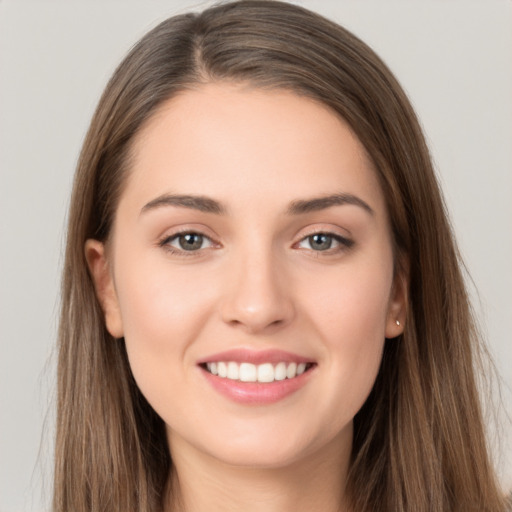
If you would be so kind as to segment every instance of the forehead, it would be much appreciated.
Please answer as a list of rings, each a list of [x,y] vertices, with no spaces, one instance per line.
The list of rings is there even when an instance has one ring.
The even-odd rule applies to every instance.
[[[222,201],[245,204],[249,201],[286,201],[319,194],[350,193],[366,196],[378,210],[384,207],[381,190],[371,161],[362,145],[346,122],[328,107],[314,100],[288,91],[278,90],[267,91],[230,84],[215,83],[182,92],[162,105],[143,127],[136,137],[132,149],[131,169],[125,194],[138,196],[140,201],[149,200],[163,193],[190,193],[213,196]]]

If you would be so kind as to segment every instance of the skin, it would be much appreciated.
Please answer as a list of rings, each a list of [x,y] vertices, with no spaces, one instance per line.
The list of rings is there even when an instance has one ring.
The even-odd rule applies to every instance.
[[[263,91],[238,85],[215,83],[188,90],[165,103],[136,136],[133,162],[117,211],[108,247],[92,239],[84,247],[110,334],[125,338],[131,369],[142,392],[166,424],[174,466],[172,482],[177,500],[168,508],[192,511],[238,510],[255,511],[343,510],[343,487],[349,463],[354,417],[371,391],[380,364],[385,338],[394,338],[403,331],[405,295],[402,277],[395,276],[390,228],[384,198],[373,166],[360,143],[343,119],[321,104],[286,91]],[[262,405],[236,403],[211,388],[197,362],[203,357],[232,348],[285,350],[308,358],[316,363],[304,387],[277,403]],[[221,203],[226,211],[220,214],[169,204],[143,208],[164,194],[205,196]],[[342,204],[290,215],[290,203],[334,194],[350,194],[370,206],[371,212],[358,204]],[[179,231],[203,233],[201,249],[186,252],[174,235]],[[329,233],[350,240],[349,246],[331,239],[331,248],[321,252],[309,237],[315,233]]]

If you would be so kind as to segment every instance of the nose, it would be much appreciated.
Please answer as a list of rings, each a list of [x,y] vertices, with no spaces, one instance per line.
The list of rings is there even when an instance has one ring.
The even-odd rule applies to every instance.
[[[295,315],[295,311],[291,284],[282,270],[282,267],[271,254],[252,254],[248,256],[239,256],[238,262],[230,268],[228,291],[221,305],[221,314],[223,321],[232,326],[241,328],[250,334],[267,333],[277,330],[289,324]]]

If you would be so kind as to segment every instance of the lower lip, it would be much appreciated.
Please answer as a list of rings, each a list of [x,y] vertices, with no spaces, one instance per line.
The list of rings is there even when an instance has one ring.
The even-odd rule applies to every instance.
[[[201,368],[202,372],[209,383],[217,392],[236,402],[246,404],[270,404],[275,403],[287,397],[297,391],[305,385],[309,379],[314,369],[312,368],[300,375],[291,379],[286,379],[269,383],[247,382],[218,377]]]

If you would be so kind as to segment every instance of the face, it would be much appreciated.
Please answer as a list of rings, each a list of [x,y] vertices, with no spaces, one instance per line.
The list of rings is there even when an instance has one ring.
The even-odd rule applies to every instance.
[[[365,401],[377,375],[385,339],[400,335],[404,303],[400,286],[395,282],[392,246],[384,198],[374,169],[362,146],[345,122],[323,105],[289,92],[269,92],[224,84],[210,84],[183,93],[165,103],[136,137],[132,166],[117,211],[108,251],[98,242],[89,240],[85,250],[105,314],[108,330],[116,337],[124,337],[131,367],[139,388],[166,425],[171,451],[190,446],[198,453],[233,464],[272,467],[287,465],[327,448],[339,451],[351,444],[353,418]]]

